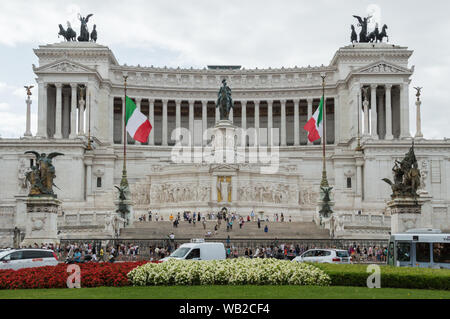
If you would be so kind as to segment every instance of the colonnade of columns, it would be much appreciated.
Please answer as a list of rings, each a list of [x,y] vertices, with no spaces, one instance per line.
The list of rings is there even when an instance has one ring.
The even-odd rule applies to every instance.
[[[188,128],[190,132],[194,132],[194,106],[196,102],[201,104],[201,125],[204,132],[208,127],[208,105],[212,105],[215,101],[203,100],[162,99],[131,97],[136,103],[137,108],[141,110],[142,100],[148,101],[149,110],[148,115],[153,128],[148,141],[148,145],[155,145],[155,130],[161,130],[162,134],[161,141],[161,146],[168,146],[168,129],[168,102],[175,103],[175,128],[182,127],[181,113],[182,103],[184,102],[188,104]],[[261,121],[260,110],[261,102],[265,102],[267,106],[267,127],[268,133],[274,128],[273,107],[275,101],[280,105],[280,127],[279,140],[280,146],[287,146],[287,126],[288,116],[286,112],[286,106],[288,101],[293,103],[294,108],[293,119],[293,132],[294,136],[293,145],[296,146],[300,145],[300,133],[303,128],[300,124],[300,103],[301,99],[282,99],[278,100],[241,100],[235,101],[235,107],[240,105],[240,127],[244,129],[249,129],[247,113],[247,107],[251,103],[253,107],[253,127],[259,130]],[[123,97],[117,97],[111,97],[110,102],[119,99],[122,101],[122,117],[120,126],[122,126],[122,136],[114,142],[120,144],[123,142],[123,118],[124,110]],[[313,97],[305,98],[307,105],[306,121],[311,118],[313,110]],[[155,101],[159,101],[162,110],[161,121],[155,121]],[[229,115],[229,121],[235,122],[237,118],[232,108]],[[215,123],[220,119],[219,110],[214,104],[215,112]],[[267,142],[271,143],[272,135],[269,133]],[[191,134],[191,146],[193,141],[193,134]],[[335,108],[333,112],[335,114],[339,110]],[[117,121],[112,125],[117,126]],[[118,126],[114,128],[118,131]],[[337,124],[334,129],[337,130]],[[320,96],[315,99],[319,100]],[[311,144],[308,140],[307,144]],[[332,133],[337,136],[335,132]]]
[[[372,84],[363,86],[361,94],[362,100],[363,123],[364,127],[363,132],[363,136],[376,140],[380,139],[391,140],[395,138],[404,138],[410,136],[409,129],[408,87],[407,83],[399,84]]]
[[[38,93],[38,127],[36,136],[40,138],[70,138],[72,139],[85,134],[85,121],[85,117],[90,115],[85,115],[87,106],[86,99],[87,84],[81,83],[48,83],[40,82]],[[82,89],[83,94],[79,91]]]

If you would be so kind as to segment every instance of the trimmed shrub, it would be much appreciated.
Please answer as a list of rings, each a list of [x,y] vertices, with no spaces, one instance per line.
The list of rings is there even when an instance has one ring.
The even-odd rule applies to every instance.
[[[450,270],[446,269],[413,268],[409,267],[396,267],[384,265],[380,266],[381,274],[381,288],[397,288],[420,289],[427,289],[450,290]],[[331,277],[331,285],[336,286],[367,286],[367,278],[372,273],[367,272],[367,265],[360,265],[352,264],[348,265],[338,264],[313,264],[317,267],[321,269]]]

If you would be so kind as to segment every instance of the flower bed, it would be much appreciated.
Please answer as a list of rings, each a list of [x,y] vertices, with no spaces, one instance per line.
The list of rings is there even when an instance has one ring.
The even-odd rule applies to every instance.
[[[170,260],[166,262],[157,264],[149,263],[136,268],[128,273],[128,277],[133,285],[139,286],[152,285],[267,285],[313,285],[326,286],[330,284],[330,277],[321,270],[314,266],[307,264],[274,259],[258,259],[238,258],[236,259],[201,261],[177,260]]]
[[[71,275],[67,271],[68,264],[60,264],[56,266],[50,266],[31,268],[27,268],[16,270],[0,270],[0,289],[20,289],[43,288],[67,288],[67,278]],[[126,286],[130,284],[127,278],[127,273],[133,269],[146,263],[144,260],[140,262],[106,263],[85,263],[79,264],[81,271],[81,287],[119,286]]]

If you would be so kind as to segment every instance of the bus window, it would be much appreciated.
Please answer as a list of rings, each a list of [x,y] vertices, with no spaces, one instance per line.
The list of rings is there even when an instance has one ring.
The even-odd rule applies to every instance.
[[[416,261],[419,262],[430,262],[430,244],[428,243],[416,243]]]
[[[397,245],[397,260],[401,262],[406,262],[410,261],[410,252],[411,244],[408,242],[398,242]]]
[[[433,258],[434,262],[439,263],[450,263],[450,243],[433,243]]]

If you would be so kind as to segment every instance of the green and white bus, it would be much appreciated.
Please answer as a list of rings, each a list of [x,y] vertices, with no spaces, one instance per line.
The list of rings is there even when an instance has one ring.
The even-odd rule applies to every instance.
[[[413,229],[404,233],[394,234],[390,236],[388,248],[388,264],[393,266],[408,267],[439,268],[445,268],[450,269],[450,233],[443,233],[439,230],[433,229]]]

